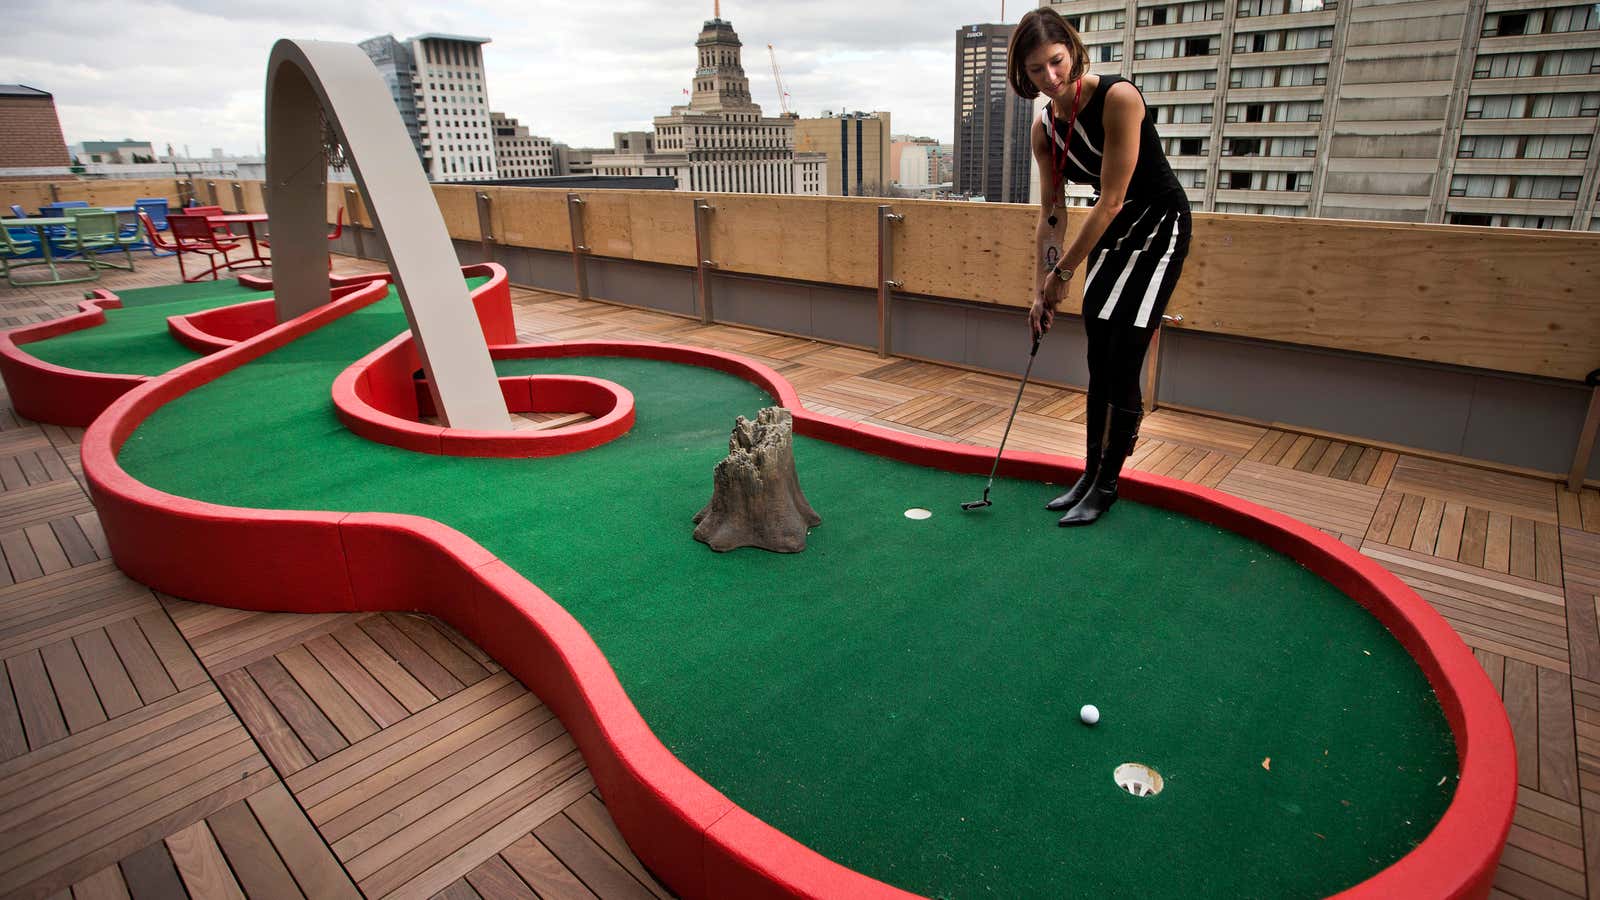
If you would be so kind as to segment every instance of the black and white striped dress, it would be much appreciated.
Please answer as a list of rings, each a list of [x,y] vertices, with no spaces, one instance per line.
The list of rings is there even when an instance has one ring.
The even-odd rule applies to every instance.
[[[1179,278],[1191,237],[1190,207],[1184,190],[1168,165],[1148,106],[1141,127],[1138,159],[1126,193],[1124,205],[1088,256],[1083,317],[1142,328],[1158,323]],[[1040,119],[1055,143],[1054,154],[1065,180],[1094,187],[1098,199],[1105,133],[1103,118],[1106,94],[1113,85],[1127,80],[1119,76],[1103,75],[1094,93],[1076,117],[1069,137],[1065,118],[1051,119],[1052,104],[1041,110]]]

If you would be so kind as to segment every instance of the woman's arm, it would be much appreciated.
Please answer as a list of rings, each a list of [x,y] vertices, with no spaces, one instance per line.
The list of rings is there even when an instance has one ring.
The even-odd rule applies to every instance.
[[[1119,83],[1108,90],[1104,115],[1105,139],[1101,168],[1101,187],[1100,196],[1064,254],[1060,267],[1069,276],[1088,256],[1122,208],[1138,157],[1141,125],[1145,114],[1144,103],[1138,91],[1129,83]],[[1041,290],[1047,299],[1054,290],[1058,294],[1064,294],[1064,283],[1058,291],[1054,284],[1062,280],[1052,274]]]
[[[1064,187],[1054,169],[1049,143],[1052,137],[1047,134],[1041,121],[1035,117],[1031,133],[1033,153],[1037,164],[1041,189],[1041,206],[1036,232],[1036,287],[1030,321],[1034,337],[1038,338],[1049,329],[1055,308],[1062,301],[1059,295],[1051,303],[1046,297],[1046,286],[1050,272],[1059,261],[1066,227],[1066,216],[1064,206]]]

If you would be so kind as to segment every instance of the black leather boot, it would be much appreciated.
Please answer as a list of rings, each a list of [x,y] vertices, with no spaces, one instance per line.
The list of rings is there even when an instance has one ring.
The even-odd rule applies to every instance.
[[[1133,450],[1143,410],[1111,407],[1108,434],[1101,463],[1094,481],[1082,499],[1057,522],[1060,527],[1072,527],[1092,524],[1111,507],[1117,497],[1118,479],[1124,463]]]
[[[1087,406],[1085,470],[1069,491],[1048,502],[1045,508],[1052,511],[1069,510],[1087,494],[1100,468],[1106,430],[1108,424],[1110,405],[1092,401]]]

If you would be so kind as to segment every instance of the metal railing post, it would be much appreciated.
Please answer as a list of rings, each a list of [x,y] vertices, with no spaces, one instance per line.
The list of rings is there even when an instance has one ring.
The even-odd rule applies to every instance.
[[[484,263],[493,261],[493,245],[495,240],[492,230],[492,198],[485,192],[480,191],[475,194],[481,240],[481,250]]]
[[[1180,315],[1163,315],[1152,336],[1151,343],[1146,355],[1144,378],[1143,403],[1143,411],[1147,414],[1156,410],[1158,406],[1158,389],[1161,360],[1162,334],[1166,323],[1181,323],[1184,318]]]
[[[1591,396],[1584,424],[1581,429],[1578,443],[1567,483],[1568,490],[1577,493],[1582,489],[1583,483],[1596,442],[1597,433],[1600,429],[1600,369],[1596,369],[1588,374],[1584,382],[1591,387]]]
[[[210,201],[210,205],[220,207],[220,202],[216,181],[206,181]]]
[[[344,197],[347,224],[352,228],[352,232],[356,256],[362,259],[366,258],[365,253],[363,227],[357,218],[357,191],[353,188],[345,188]]]
[[[242,214],[247,212],[244,197],[243,185],[235,181],[232,185],[232,192],[234,200],[236,213]]]
[[[710,214],[715,210],[704,197],[694,199],[693,206],[696,247],[696,284],[697,302],[702,324],[712,324],[714,320],[711,278],[712,270],[718,266],[710,257]]]
[[[567,198],[571,231],[571,240],[577,293],[580,299],[589,300],[589,294],[586,264],[586,258],[590,248],[583,242],[585,233],[583,207],[586,201],[575,193],[568,193]]]
[[[893,245],[892,224],[904,220],[902,215],[894,213],[890,205],[879,205],[878,210],[878,322],[879,326],[878,351],[879,358],[886,358],[892,353],[892,290],[903,286],[903,282],[893,279]]]
[[[53,203],[57,203],[61,202],[60,198],[59,185],[52,180],[48,185],[49,192]]]

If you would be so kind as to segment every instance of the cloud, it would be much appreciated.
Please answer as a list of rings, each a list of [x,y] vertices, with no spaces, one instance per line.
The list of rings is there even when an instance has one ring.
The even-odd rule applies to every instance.
[[[519,119],[535,132],[575,146],[609,146],[612,131],[649,129],[651,120],[682,100],[696,64],[694,41],[711,11],[709,2],[622,0],[591,6],[551,0],[465,0],[397,5],[368,0],[345,3],[299,0],[219,6],[199,0],[154,2],[88,0],[72,4],[46,4],[8,21],[7,55],[0,63],[0,81],[22,83],[53,93],[68,142],[132,137],[205,155],[215,146],[236,154],[255,153],[262,141],[265,63],[273,43],[282,36],[351,42],[389,32],[401,38],[428,31],[491,37],[484,49],[490,107]],[[722,11],[743,40],[742,60],[754,98],[770,116],[780,111],[766,44],[773,43],[793,107],[807,117],[825,110],[889,110],[895,130],[947,138],[951,135],[955,33],[974,19],[971,4],[893,0],[871,4],[842,0],[794,0],[783,5],[725,2]]]

